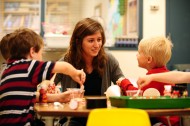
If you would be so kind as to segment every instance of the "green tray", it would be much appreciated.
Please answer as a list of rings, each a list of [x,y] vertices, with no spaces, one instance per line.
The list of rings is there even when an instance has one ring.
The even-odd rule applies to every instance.
[[[136,97],[134,100],[132,97],[124,96],[119,97],[113,96],[111,98],[110,96],[111,106],[115,107],[124,108],[132,108],[149,109],[158,109],[163,108],[161,109],[174,108],[189,108],[190,106],[190,97],[180,98],[161,97],[154,98],[150,98],[146,99],[145,97]]]

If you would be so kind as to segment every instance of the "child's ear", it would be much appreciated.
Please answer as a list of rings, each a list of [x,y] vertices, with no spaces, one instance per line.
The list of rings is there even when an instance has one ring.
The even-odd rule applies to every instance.
[[[153,60],[154,59],[150,56],[148,56],[147,59],[148,63],[151,63]]]
[[[35,52],[33,47],[31,47],[30,50],[30,55],[29,53],[30,58],[34,58],[35,56]]]

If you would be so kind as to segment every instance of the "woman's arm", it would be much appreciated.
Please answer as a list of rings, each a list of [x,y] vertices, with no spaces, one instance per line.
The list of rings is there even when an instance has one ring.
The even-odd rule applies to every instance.
[[[159,73],[155,74],[147,75],[140,77],[139,78],[137,82],[138,86],[141,87],[145,87],[143,86],[147,85],[152,81],[157,81],[167,83],[189,83],[190,81],[190,72],[173,71],[172,71],[170,72]]]

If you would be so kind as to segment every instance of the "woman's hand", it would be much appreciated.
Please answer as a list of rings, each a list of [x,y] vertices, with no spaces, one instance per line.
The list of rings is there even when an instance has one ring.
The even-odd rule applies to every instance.
[[[69,102],[71,99],[71,92],[70,91],[66,91],[64,92],[63,92],[59,94],[58,95],[59,99],[58,102],[63,103]]]
[[[146,76],[142,76],[138,78],[137,83],[138,87],[141,88],[149,84],[152,80],[151,75],[144,75]]]

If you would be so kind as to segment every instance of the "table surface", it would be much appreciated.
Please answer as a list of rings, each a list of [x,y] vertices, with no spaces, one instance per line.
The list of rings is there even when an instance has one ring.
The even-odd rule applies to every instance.
[[[54,103],[46,103],[44,104],[36,103],[34,107],[35,112],[39,115],[42,116],[69,116],[84,117],[88,117],[89,114],[92,109],[86,109],[85,105],[79,105],[79,107],[78,108],[74,110],[70,108],[68,103],[63,103],[59,105],[54,105]],[[150,117],[167,116],[171,116],[175,115],[182,116],[186,115],[190,115],[190,108],[182,108],[180,109],[143,109],[148,113]],[[113,107],[108,107],[108,109],[111,109]]]

